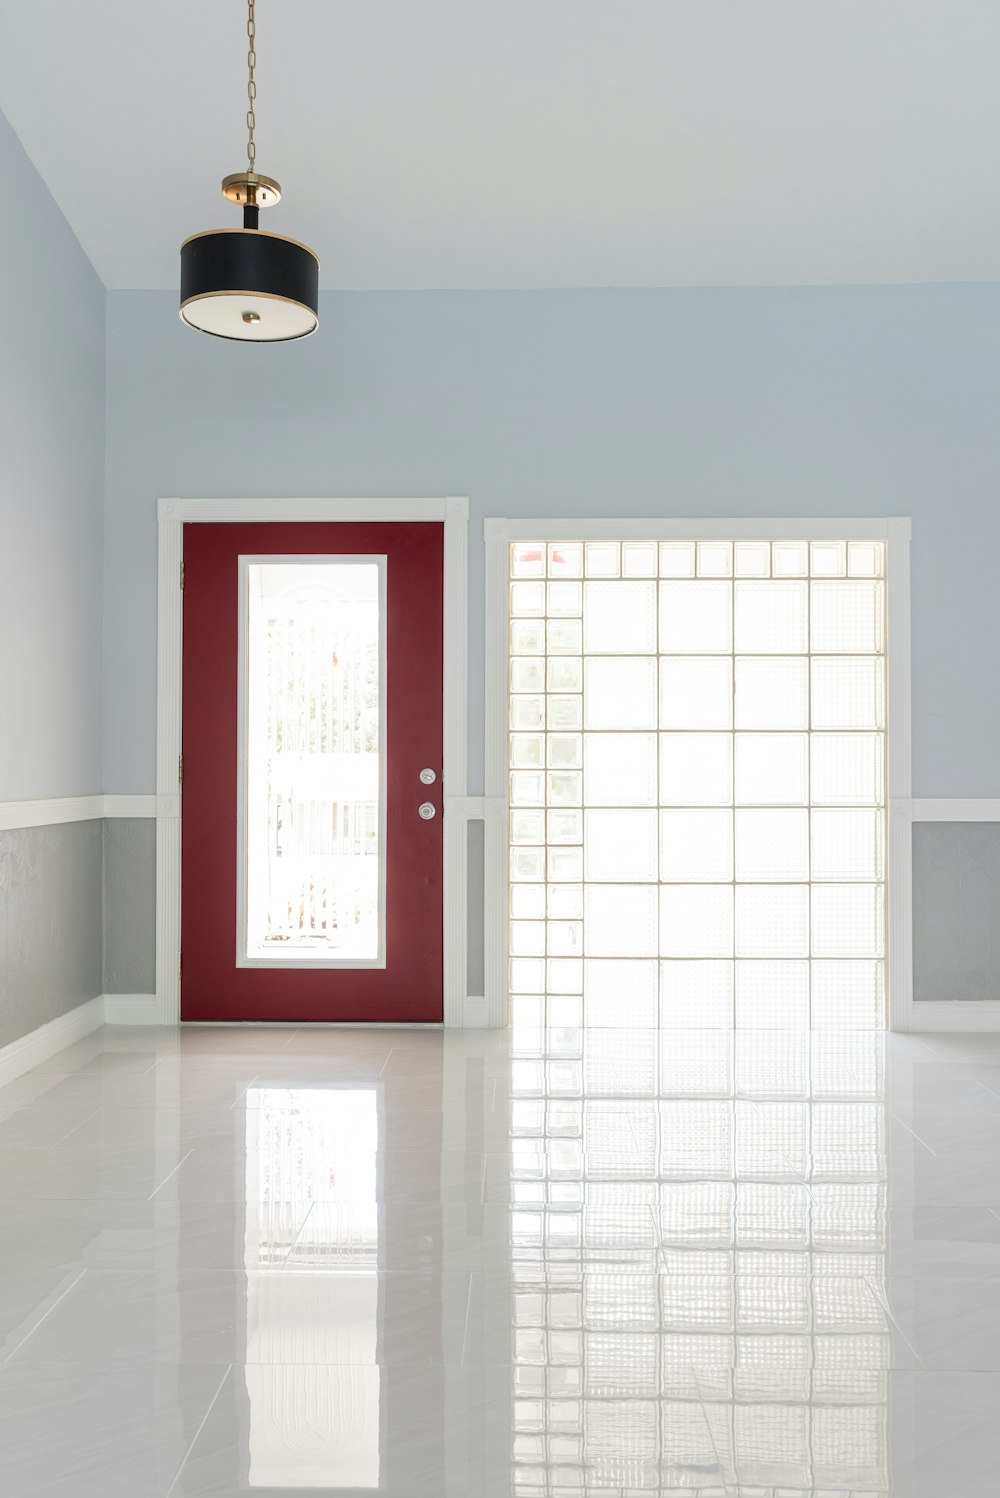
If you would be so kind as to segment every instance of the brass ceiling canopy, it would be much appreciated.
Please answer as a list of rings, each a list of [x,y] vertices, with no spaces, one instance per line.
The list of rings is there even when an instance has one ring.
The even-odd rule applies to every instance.
[[[222,195],[243,212],[243,227],[202,232],[186,239],[181,247],[181,319],[195,329],[215,336],[247,342],[278,342],[309,336],[318,327],[318,259],[312,250],[300,242],[259,229],[259,210],[277,205],[282,195],[279,182],[256,171],[255,119],[255,0],[248,0],[248,52],[247,169],[223,178]]]

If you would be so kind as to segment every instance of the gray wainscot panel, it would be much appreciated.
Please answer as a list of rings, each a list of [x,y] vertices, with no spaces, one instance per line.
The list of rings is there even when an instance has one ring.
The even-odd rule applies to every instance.
[[[103,992],[113,994],[147,994],[155,992],[155,820],[142,818],[108,818],[103,824],[104,939]]]
[[[974,822],[930,822],[913,824],[914,997],[916,1001],[983,1001],[1000,999],[1000,823]]]
[[[102,993],[102,824],[96,820],[0,832],[0,1045],[7,1044]]]

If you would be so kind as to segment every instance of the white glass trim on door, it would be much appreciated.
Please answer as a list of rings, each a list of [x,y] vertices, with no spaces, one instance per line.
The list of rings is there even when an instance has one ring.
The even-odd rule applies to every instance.
[[[377,968],[385,967],[386,825],[386,557],[361,555],[240,556],[238,803],[237,853],[238,865],[237,966]]]
[[[525,1026],[631,1025],[687,1027],[815,1025],[877,1029],[884,1025],[885,883],[885,544],[880,539],[822,539],[514,541],[509,548],[510,981],[513,1022]]]

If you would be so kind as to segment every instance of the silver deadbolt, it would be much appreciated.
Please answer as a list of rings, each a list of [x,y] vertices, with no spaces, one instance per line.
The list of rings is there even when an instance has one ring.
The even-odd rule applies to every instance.
[[[434,818],[436,814],[436,809],[432,803],[428,802],[423,802],[418,809],[418,813],[422,820],[430,820]]]
[[[425,768],[420,771],[419,778],[422,784],[429,786],[434,784],[437,778],[436,773],[432,768]]]

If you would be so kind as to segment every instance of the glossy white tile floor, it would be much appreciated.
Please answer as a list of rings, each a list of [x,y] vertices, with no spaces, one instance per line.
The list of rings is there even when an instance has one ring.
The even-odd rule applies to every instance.
[[[4,1498],[167,1498],[317,1492],[519,1498],[680,1494],[695,1498],[980,1498],[1000,1489],[1000,1037],[893,1037],[848,1033],[551,1032],[548,1036],[200,1028],[183,1032],[103,1030],[0,1091],[0,1486]]]

